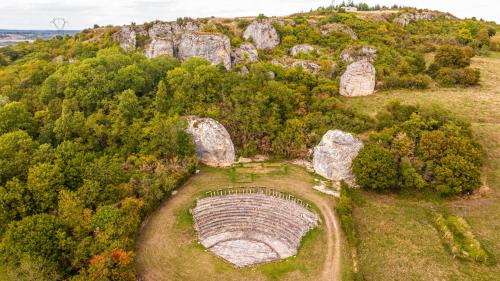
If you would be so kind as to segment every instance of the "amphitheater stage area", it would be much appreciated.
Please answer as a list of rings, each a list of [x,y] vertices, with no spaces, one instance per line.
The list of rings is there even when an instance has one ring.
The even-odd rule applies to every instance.
[[[136,246],[135,266],[141,281],[218,281],[222,280],[243,281],[308,281],[312,280],[323,281],[341,280],[337,262],[343,262],[339,255],[349,252],[345,242],[339,243],[341,252],[336,253],[337,238],[344,239],[335,233],[334,211],[336,200],[331,196],[320,193],[312,188],[315,183],[314,176],[301,167],[282,162],[248,163],[229,168],[200,167],[200,172],[194,175],[154,212],[144,221]],[[224,224],[223,228],[213,227],[221,220],[227,222],[239,221],[235,232],[230,228],[236,224]],[[238,187],[243,185],[250,190],[244,191],[228,191],[226,187]],[[257,194],[256,187],[271,187],[275,190],[266,189],[266,193]],[[235,210],[236,214],[228,211],[221,213],[215,208],[221,207]],[[198,219],[204,215],[208,218],[197,224]],[[243,208],[246,212],[238,214],[238,208]],[[223,199],[223,203],[218,203],[218,199]],[[234,203],[238,198],[238,204],[226,205]],[[317,217],[317,226],[313,223]],[[272,208],[272,212],[264,211]]]
[[[318,225],[319,217],[309,210],[304,202],[290,195],[273,190],[262,188],[246,187],[208,192],[209,197],[199,199],[196,206],[192,211],[200,242],[211,251],[237,267],[244,267],[250,265],[263,263],[286,258],[296,255],[301,239],[312,229]]]

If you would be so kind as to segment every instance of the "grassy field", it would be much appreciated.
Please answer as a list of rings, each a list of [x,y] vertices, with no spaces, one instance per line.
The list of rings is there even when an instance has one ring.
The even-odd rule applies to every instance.
[[[329,244],[325,224],[323,223],[316,229],[310,232],[303,240],[297,256],[280,261],[241,269],[236,269],[226,262],[206,250],[198,243],[189,209],[194,207],[195,199],[204,195],[205,191],[232,186],[256,185],[271,187],[291,194],[315,204],[315,211],[322,214],[318,209],[325,205],[333,211],[335,200],[312,189],[314,177],[303,169],[293,165],[253,163],[234,168],[222,169],[203,167],[200,173],[192,177],[183,187],[179,189],[179,193],[168,200],[152,215],[145,222],[137,244],[137,271],[144,280],[292,280],[297,281],[304,280],[332,280],[322,278]],[[324,223],[326,218],[321,214]]]
[[[424,91],[395,91],[381,92],[369,97],[343,99],[348,103],[355,107],[358,111],[373,115],[392,99],[399,99],[406,103],[426,105],[437,104],[449,110],[457,116],[471,122],[474,134],[485,149],[486,158],[483,174],[484,185],[481,194],[468,198],[457,198],[449,200],[441,200],[437,198],[419,200],[408,198],[403,195],[384,195],[358,191],[357,198],[358,206],[355,210],[354,217],[360,238],[359,253],[360,269],[366,280],[500,280],[500,58],[500,54],[496,53],[489,57],[474,58],[473,66],[481,69],[482,78],[481,86],[473,88],[432,89]],[[476,237],[497,261],[495,265],[486,265],[454,259],[450,253],[444,246],[439,234],[432,225],[429,210],[445,211],[463,217],[470,225]]]

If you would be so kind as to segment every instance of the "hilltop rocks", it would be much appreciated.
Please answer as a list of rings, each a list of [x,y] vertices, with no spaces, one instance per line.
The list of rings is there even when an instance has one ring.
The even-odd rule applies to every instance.
[[[257,62],[258,60],[258,54],[257,50],[253,44],[249,43],[242,43],[239,48],[234,49],[231,53],[231,58],[233,65],[236,65],[241,63],[250,62]]]
[[[229,70],[231,67],[231,61],[230,54],[231,50],[230,41],[226,35],[221,34],[201,33],[187,32],[182,34],[179,42],[177,55],[180,60],[183,61],[191,57],[200,57],[209,60],[213,65],[222,64]]]
[[[259,49],[271,49],[277,46],[280,42],[279,34],[272,24],[272,21],[268,20],[263,21],[255,21],[250,24],[246,29],[243,34],[243,38],[246,39],[252,38],[254,45]]]
[[[316,51],[315,47],[312,46],[307,44],[303,44],[301,45],[297,45],[293,46],[290,50],[290,55],[293,56],[294,56],[300,53],[306,53],[304,54],[310,53]]]
[[[320,31],[323,36],[325,36],[332,32],[336,32],[345,33],[349,35],[352,39],[358,39],[358,37],[354,31],[349,27],[345,25],[337,23],[330,23],[332,24],[327,24],[322,26]]]
[[[361,60],[366,60],[373,63],[377,58],[377,53],[376,49],[366,46],[362,46],[364,47],[349,47],[343,50],[341,54],[341,59],[346,62],[353,62]]]
[[[418,21],[418,20],[431,21],[438,19],[439,17],[443,17],[446,19],[454,19],[454,17],[449,14],[445,14],[437,12],[429,11],[420,11],[422,12],[407,13],[403,13],[396,17],[393,21],[399,24],[404,27],[411,23]]]
[[[135,51],[136,47],[136,32],[129,26],[124,26],[122,27],[121,27],[120,31],[114,34],[113,36],[113,40],[119,43],[121,48],[126,51]]]
[[[197,23],[189,21],[182,25],[181,25],[176,22],[157,22],[149,29],[148,33],[151,38],[159,38],[170,37],[174,35],[186,32],[199,31],[201,30],[200,26]]]
[[[187,131],[192,137],[195,147],[196,153],[201,162],[211,166],[228,166],[234,163],[235,159],[235,151],[233,143],[229,134],[222,124],[211,118],[198,118],[190,115],[188,118],[189,123],[188,124]]]
[[[145,53],[146,57],[150,58],[154,58],[161,55],[165,55],[174,56],[174,43],[172,40],[166,39],[153,39],[151,43],[146,47]]]
[[[365,60],[361,60],[353,63],[349,65],[344,73],[341,77],[340,82],[340,94],[343,96],[364,96],[372,94],[374,92],[376,80],[375,74],[376,74],[374,66],[369,62]]]
[[[362,142],[351,134],[338,130],[329,130],[322,138],[320,143],[314,148],[313,159],[313,163],[314,171],[320,175],[326,178],[337,181],[344,180],[348,180],[353,178],[351,164],[352,166],[352,160],[356,157],[358,152],[363,146]]]

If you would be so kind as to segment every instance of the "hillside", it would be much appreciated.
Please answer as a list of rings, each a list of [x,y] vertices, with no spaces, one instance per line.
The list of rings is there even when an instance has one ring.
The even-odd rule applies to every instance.
[[[284,17],[206,18],[91,28],[78,33],[0,48],[0,280],[136,280],[141,277],[157,280],[181,280],[179,276],[212,280],[218,275],[240,280],[306,280],[320,276],[321,280],[336,280],[340,272],[344,280],[397,280],[403,275],[409,280],[493,280],[499,276],[498,221],[498,79],[499,43],[496,23],[455,17],[438,11],[403,9],[351,13],[323,9]],[[240,271],[207,254],[195,241],[189,209],[201,192],[229,185],[252,185],[256,183],[275,185],[278,190],[304,196],[327,222],[308,234],[296,257],[244,269]],[[320,182],[326,182],[326,189],[340,196],[339,200],[311,189]],[[289,170],[287,161],[299,160],[318,174],[293,166]],[[169,228],[159,231],[157,217],[169,217]],[[165,254],[147,243],[162,238]],[[183,268],[199,256],[200,268]],[[344,235],[337,233],[335,210]],[[270,162],[245,164],[264,158]],[[181,196],[167,200],[180,189]],[[341,272],[330,266],[341,263]],[[147,264],[156,266],[148,272]]]

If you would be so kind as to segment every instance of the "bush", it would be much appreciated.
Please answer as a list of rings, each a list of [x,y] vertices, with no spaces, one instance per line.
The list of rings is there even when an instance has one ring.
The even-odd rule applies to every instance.
[[[391,89],[405,88],[414,89],[425,89],[429,88],[430,84],[431,84],[432,80],[428,75],[413,75],[409,74],[403,75],[394,74],[389,76],[385,82],[384,87]]]
[[[436,80],[441,86],[446,86],[448,87],[458,85],[467,86],[471,86],[478,85],[480,76],[480,72],[478,69],[468,68],[457,69],[453,68],[443,67],[437,71]]]
[[[358,155],[353,162],[353,171],[358,184],[363,188],[377,190],[385,190],[395,188],[398,186],[398,168],[395,156],[391,151],[383,147],[373,144],[369,144],[360,150]]]
[[[466,53],[462,47],[451,45],[445,45],[438,48],[435,55],[434,61],[438,66],[443,67],[448,67],[461,68],[466,67],[470,65],[470,59],[471,57],[469,52]]]

